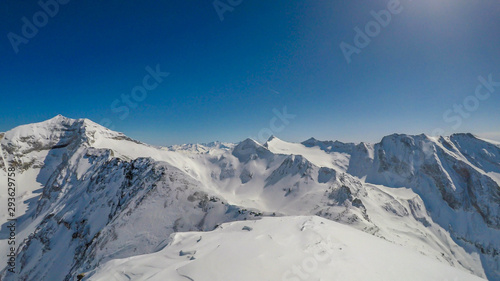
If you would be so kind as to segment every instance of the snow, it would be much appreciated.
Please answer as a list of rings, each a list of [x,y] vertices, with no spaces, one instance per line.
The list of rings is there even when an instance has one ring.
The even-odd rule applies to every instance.
[[[458,280],[470,281],[483,279],[396,245],[341,224],[317,217],[299,217],[265,218],[258,221],[247,221],[222,224],[217,230],[206,232],[174,233],[170,238],[170,243],[163,249],[155,253],[111,261],[101,266],[94,275],[88,275],[88,280],[100,281],[117,280],[172,280],[195,280],[199,281],[226,280],[252,281],[257,280],[382,280]]]
[[[470,202],[489,212],[493,224],[499,216],[499,201],[493,189],[500,183],[500,149],[495,145],[465,134],[439,138],[424,136],[390,135],[377,144],[349,144],[311,139],[302,143],[291,143],[272,137],[264,146],[248,138],[239,144],[215,143],[156,147],[133,140],[120,133],[111,131],[87,119],[72,119],[59,116],[45,122],[21,126],[5,133],[1,142],[6,161],[16,160],[33,165],[18,173],[19,190],[17,195],[19,223],[18,241],[24,241],[25,273],[28,279],[62,280],[70,269],[75,275],[108,260],[105,266],[98,269],[97,277],[121,280],[125,273],[133,280],[150,277],[154,280],[189,280],[179,274],[200,280],[282,280],[283,274],[309,257],[315,246],[309,237],[320,237],[318,245],[328,246],[331,232],[347,249],[332,255],[336,262],[318,268],[307,280],[330,280],[334,277],[355,280],[369,276],[371,280],[406,280],[415,274],[415,280],[476,280],[467,273],[495,280],[500,264],[491,254],[500,249],[499,230],[489,226]],[[5,209],[6,200],[5,171],[0,171],[0,208]],[[211,232],[181,232],[209,230],[221,223],[250,218],[252,212],[263,220],[227,223]],[[69,262],[90,245],[89,254],[77,265]],[[451,208],[439,188],[446,190],[460,205]],[[474,197],[468,197],[469,187],[463,175],[469,175],[475,186]],[[62,259],[69,261],[59,266],[61,272],[55,274],[54,267]],[[0,241],[0,250],[5,253],[6,239]],[[299,231],[303,225],[312,226],[310,232]],[[370,247],[357,247],[366,243],[376,245],[373,253]],[[162,252],[172,232],[178,232]],[[0,211],[0,222],[4,223],[7,217]],[[42,242],[50,236],[50,249]],[[241,279],[241,272],[255,279]],[[5,264],[5,256],[0,256],[1,269]],[[288,280],[303,280],[296,276]],[[412,259],[406,265],[405,257]],[[277,239],[266,240],[269,235]],[[348,240],[352,236],[361,240]]]
[[[342,172],[346,172],[349,162],[349,155],[346,153],[333,152],[329,153],[326,152],[319,147],[306,147],[305,145],[298,143],[292,143],[283,141],[276,137],[272,137],[265,145],[270,151],[277,154],[296,155],[301,155],[314,164],[319,167],[326,167],[337,170]]]

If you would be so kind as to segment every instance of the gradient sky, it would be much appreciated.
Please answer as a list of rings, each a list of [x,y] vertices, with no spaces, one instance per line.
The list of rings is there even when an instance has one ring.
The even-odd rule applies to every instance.
[[[495,86],[487,98],[486,87],[481,88],[483,100],[474,97],[480,76],[500,82],[500,2],[491,0],[480,1],[450,0],[400,0],[399,14],[392,14],[390,22],[347,62],[340,47],[341,41],[354,46],[355,28],[363,29],[375,17],[370,13],[388,9],[388,1],[245,1],[225,12],[221,21],[212,1],[69,1],[43,23],[42,7],[35,1],[4,0],[0,4],[0,76],[1,94],[0,132],[18,125],[46,120],[58,114],[73,118],[88,118],[101,124],[104,120],[114,129],[144,142],[161,145],[221,140],[235,143],[248,137],[265,137],[271,132],[284,140],[301,141],[313,136],[319,139],[376,142],[390,133],[437,133],[469,132],[500,140],[500,86]],[[169,75],[141,101],[134,104],[135,108],[122,102],[120,98],[143,84],[147,66],[157,67]],[[17,46],[17,54],[11,42],[13,34],[22,37],[23,16],[32,24],[34,14],[41,25],[37,34]],[[284,107],[295,117],[285,124],[276,116],[276,110],[282,112]],[[113,107],[127,106],[129,115],[113,111]],[[459,113],[454,106],[464,105],[468,105]],[[219,1],[228,6],[228,0]]]

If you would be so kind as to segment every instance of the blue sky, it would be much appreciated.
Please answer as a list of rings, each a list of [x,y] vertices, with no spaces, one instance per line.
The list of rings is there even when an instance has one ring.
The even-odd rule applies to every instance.
[[[301,141],[313,136],[319,139],[377,142],[382,136],[393,133],[426,134],[469,132],[500,140],[500,86],[482,84],[478,77],[500,82],[500,5],[499,1],[432,0],[410,1],[254,1],[220,0],[215,8],[212,1],[92,1],[44,0],[53,16],[48,15],[36,1],[5,0],[0,3],[1,100],[0,132],[18,125],[46,120],[58,114],[73,118],[89,118],[142,141],[160,145],[197,142],[222,141],[236,142],[248,137],[265,138],[271,133],[288,141]],[[356,45],[356,26],[369,40],[368,44]],[[340,47],[342,42],[358,50],[347,59]],[[152,78],[146,67],[170,75]],[[39,30],[36,34],[26,26],[30,24]],[[380,14],[380,24],[372,13]],[[145,79],[149,90],[144,89]],[[128,103],[122,99],[128,95]]]

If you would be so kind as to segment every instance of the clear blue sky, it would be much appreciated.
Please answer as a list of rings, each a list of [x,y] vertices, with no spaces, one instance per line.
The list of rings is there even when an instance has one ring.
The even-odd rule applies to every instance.
[[[1,94],[0,132],[21,124],[43,121],[58,114],[73,118],[88,118],[99,123],[106,119],[113,129],[145,142],[162,145],[219,140],[236,142],[248,137],[266,136],[271,132],[284,140],[301,141],[313,136],[319,139],[375,142],[390,133],[431,134],[435,128],[442,128],[442,133],[469,132],[500,139],[500,86],[495,86],[487,98],[487,87],[480,88],[481,100],[475,96],[479,76],[500,82],[500,2],[491,0],[479,1],[451,0],[401,0],[399,6],[389,1],[244,1],[219,15],[211,1],[69,1],[46,19],[37,1],[4,0],[0,4],[0,76]],[[126,104],[121,97],[135,91],[138,98],[147,66],[154,67],[170,74],[160,83],[146,77],[149,87],[143,100]],[[364,31],[368,24],[375,35],[347,61],[340,47],[342,42],[355,47],[356,26]],[[391,20],[377,32],[372,12],[390,9]],[[273,109],[283,112],[285,105],[288,113],[296,116],[284,125]],[[25,26],[24,16],[31,25],[36,20],[40,27],[35,35]],[[228,8],[229,3],[238,4],[237,0],[220,0],[218,9]],[[463,106],[467,105],[459,112],[453,105]]]

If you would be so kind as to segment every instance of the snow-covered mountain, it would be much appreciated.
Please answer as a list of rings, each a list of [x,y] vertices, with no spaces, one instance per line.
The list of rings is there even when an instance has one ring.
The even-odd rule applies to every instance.
[[[415,271],[415,280],[474,280],[472,276],[500,281],[500,145],[468,134],[456,134],[449,137],[394,135],[385,137],[377,144],[354,144],[310,139],[302,143],[289,143],[272,136],[264,145],[248,139],[238,144],[215,143],[157,147],[138,142],[86,119],[72,119],[59,116],[44,122],[17,127],[0,135],[5,161],[17,170],[17,276],[5,270],[7,256],[0,256],[1,280],[200,280],[232,280],[244,273],[249,278],[240,280],[333,280],[337,277],[352,280],[375,276],[381,280],[399,280]],[[304,276],[282,277],[290,267],[307,259],[317,247],[336,247],[341,244],[345,251],[332,253],[329,266],[321,266]],[[4,163],[0,160],[0,209],[7,210],[7,180]],[[8,250],[7,213],[1,211],[0,248],[2,253]],[[311,231],[302,231],[298,225],[308,225]],[[323,241],[326,235],[336,243]]]

